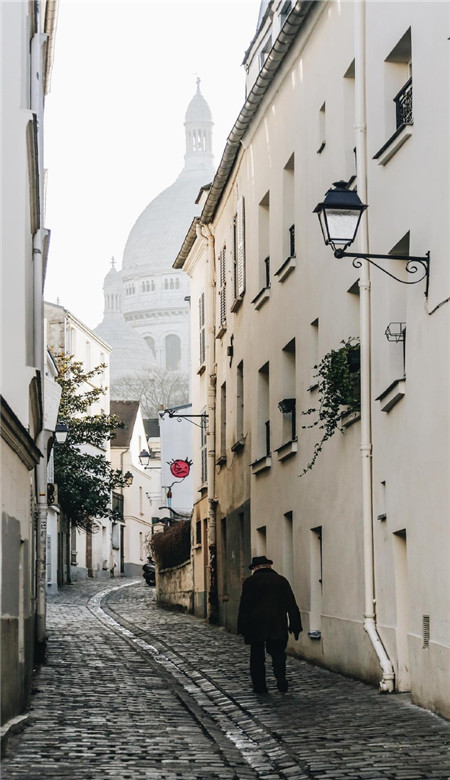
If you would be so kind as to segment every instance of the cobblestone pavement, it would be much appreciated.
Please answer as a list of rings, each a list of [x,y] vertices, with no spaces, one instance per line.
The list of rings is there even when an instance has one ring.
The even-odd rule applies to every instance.
[[[142,583],[118,580],[85,582],[68,586],[49,601],[48,612],[49,640],[48,661],[36,674],[29,721],[20,734],[10,737],[1,775],[2,780],[61,778],[80,780],[152,778],[160,780],[253,780],[324,778],[335,780],[342,778],[381,779],[450,778],[450,723],[412,705],[406,695],[381,696],[376,689],[310,665],[295,658],[288,658],[289,693],[279,694],[268,674],[269,694],[258,696],[251,691],[248,672],[248,651],[241,638],[193,617],[157,608],[153,589]]]

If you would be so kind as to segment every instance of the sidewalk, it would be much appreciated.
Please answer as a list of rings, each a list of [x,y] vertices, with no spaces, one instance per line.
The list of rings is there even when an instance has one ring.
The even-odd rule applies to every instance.
[[[406,695],[380,695],[376,689],[289,657],[288,662],[289,693],[280,694],[268,674],[269,694],[257,697],[251,690],[248,672],[248,650],[241,638],[189,616],[157,608],[152,587],[116,580],[79,583],[68,587],[50,601],[48,609],[49,641],[48,663],[37,674],[29,722],[22,733],[10,739],[8,753],[2,764],[2,780],[13,778],[70,778],[82,780],[106,778],[157,778],[163,780],[251,779],[354,778],[437,778],[450,779],[450,723],[412,705]]]

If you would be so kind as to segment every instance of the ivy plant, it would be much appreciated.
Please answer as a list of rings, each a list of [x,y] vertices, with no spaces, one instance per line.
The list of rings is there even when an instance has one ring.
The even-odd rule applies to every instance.
[[[312,469],[326,441],[332,437],[336,431],[344,432],[342,425],[343,416],[351,413],[360,411],[360,349],[358,339],[352,337],[341,342],[342,346],[336,350],[332,350],[325,355],[319,364],[313,367],[315,371],[314,377],[317,381],[318,405],[301,412],[303,416],[315,415],[315,419],[309,424],[302,425],[303,429],[318,427],[323,433],[320,439],[314,446],[312,458],[299,476],[302,476]]]

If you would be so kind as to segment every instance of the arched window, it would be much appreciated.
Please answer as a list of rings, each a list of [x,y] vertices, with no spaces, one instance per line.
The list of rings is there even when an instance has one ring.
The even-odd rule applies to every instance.
[[[174,281],[171,277],[170,282],[170,289],[173,289],[174,287]]]
[[[177,290],[178,289],[180,288],[180,280],[177,278],[175,282],[175,286]]]
[[[144,339],[152,353],[153,357],[156,358],[155,339],[151,336],[144,336]]]
[[[165,355],[166,369],[169,371],[173,371],[180,370],[181,366],[181,343],[179,337],[171,334],[165,337]]]
[[[168,279],[166,279],[168,278],[164,279],[164,288],[166,291],[169,287],[168,283]]]

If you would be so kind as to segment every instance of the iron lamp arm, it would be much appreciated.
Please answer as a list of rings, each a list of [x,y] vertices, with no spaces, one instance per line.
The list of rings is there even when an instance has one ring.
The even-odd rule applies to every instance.
[[[425,296],[428,296],[428,291],[430,268],[430,252],[426,252],[426,256],[422,257],[398,254],[394,255],[377,254],[367,253],[347,252],[343,249],[334,249],[334,256],[338,259],[346,257],[353,258],[353,267],[360,268],[362,264],[362,260],[366,260],[384,273],[402,284],[417,284],[426,278],[426,285]],[[423,272],[419,278],[411,280],[404,280],[397,277],[385,268],[374,261],[379,259],[390,260],[399,260],[406,261],[405,271],[409,274],[415,274],[422,270]]]

